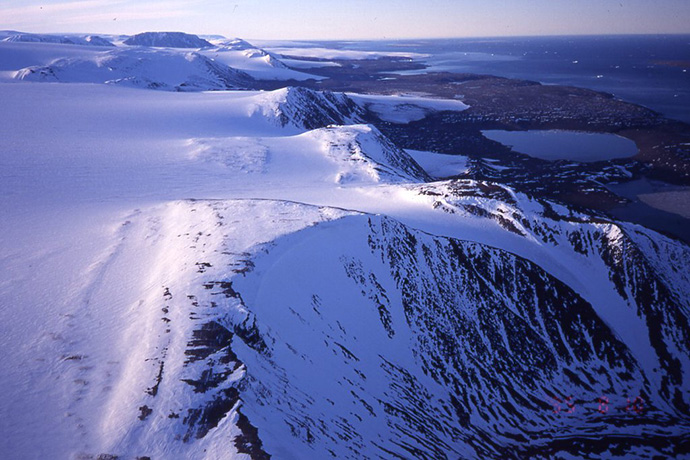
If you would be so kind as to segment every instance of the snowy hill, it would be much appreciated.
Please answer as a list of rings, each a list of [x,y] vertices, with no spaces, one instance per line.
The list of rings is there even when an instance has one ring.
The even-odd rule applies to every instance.
[[[251,44],[241,39],[218,41],[216,47],[203,51],[204,55],[216,61],[237,69],[243,70],[255,78],[265,80],[295,80],[302,81],[312,79],[320,79],[324,78],[301,72],[290,69],[278,58],[262,49],[255,47]]]
[[[365,105],[379,118],[400,124],[436,110],[464,110],[462,103],[406,97],[357,96],[295,88],[272,91],[201,91],[247,87],[250,77],[201,53],[180,50],[120,47],[110,50],[49,44],[0,43],[0,63],[42,61],[68,47],[76,55],[20,70],[17,80],[0,84],[0,210],[0,302],[1,458],[186,458],[201,459],[402,458],[687,458],[690,424],[690,246],[643,228],[536,199],[493,182],[468,180],[432,181],[429,174],[466,166],[466,158],[433,160],[430,152],[414,152],[428,171],[366,121]]]
[[[334,184],[345,186],[357,186],[384,183],[413,183],[427,180],[428,176],[407,153],[397,148],[375,128],[369,125],[352,125],[348,126],[331,126],[307,132],[296,136],[273,138],[249,138],[243,137],[191,139],[189,143],[191,149],[190,156],[193,160],[215,164],[233,171],[240,175],[258,176],[254,180],[271,180],[274,184],[295,182],[314,185],[327,186]]]
[[[48,43],[82,45],[101,46],[105,46],[109,47],[114,46],[111,42],[101,37],[89,35],[85,37],[41,34],[14,33],[1,40],[7,42],[45,43]]]
[[[157,47],[180,48],[208,48],[213,46],[211,43],[195,35],[178,32],[144,32],[130,37],[123,42],[125,45],[136,46]]]
[[[98,55],[81,58],[59,59],[46,66],[31,67],[20,70],[15,77],[21,80],[120,84],[130,86],[173,91],[190,91],[246,88],[252,80],[246,73],[218,64],[206,57],[194,52],[181,53],[173,51],[138,49],[118,49]]]
[[[374,127],[370,125],[353,125],[345,127],[333,126],[309,132],[303,136],[315,139],[322,144],[327,156],[335,160],[341,165],[336,177],[336,182],[342,184],[368,182],[424,182],[429,178],[422,168],[405,152],[394,145]]]
[[[106,39],[99,36],[90,35],[85,38],[85,39],[88,43],[94,46],[115,46],[115,45]]]
[[[326,92],[320,92],[300,87],[289,87],[264,94],[257,109],[261,111],[263,116],[273,120],[280,126],[292,125],[302,129],[314,129],[334,125],[359,124],[363,119],[363,109],[347,96],[339,93]]]
[[[220,40],[215,43],[218,48],[229,51],[239,51],[252,50],[257,48],[247,41],[237,38],[233,39],[227,40]]]
[[[38,52],[54,56],[52,60],[41,60],[40,66],[35,64],[27,68],[15,68],[20,79],[69,82],[114,83],[125,83],[140,87],[170,90],[209,90],[247,88],[252,78],[264,80],[305,80],[322,78],[287,68],[279,59],[243,41],[237,46],[238,40],[218,47],[203,47],[196,51],[188,51],[181,45],[195,42],[191,39],[175,40],[163,33],[141,40],[141,43],[156,43],[156,46],[142,45],[136,47],[116,46],[104,38],[96,36],[66,37],[49,35],[11,34],[0,43],[6,43],[0,53],[8,53],[10,43],[20,46],[9,59],[22,61]],[[82,52],[61,50],[57,44],[90,45]],[[111,49],[107,54],[97,47],[107,47]],[[167,43],[169,47],[161,50],[163,43]]]
[[[181,202],[172,205],[185,237],[176,241],[178,254],[195,283],[169,281],[160,288],[166,321],[160,322],[161,343],[149,358],[148,387],[156,389],[129,405],[147,408],[128,416],[144,437],[117,441],[113,444],[129,446],[128,455],[177,455],[216,448],[216,437],[232,439],[237,453],[297,458],[308,452],[308,457],[371,458],[392,456],[406,458],[525,458],[541,452],[550,457],[569,445],[561,436],[567,433],[575,446],[591,435],[601,441],[586,447],[605,457],[624,446],[641,456],[654,451],[655,436],[664,437],[668,427],[687,429],[682,407],[670,405],[656,379],[597,314],[596,308],[568,286],[530,261],[485,245],[425,234],[388,218],[273,201]],[[173,452],[151,448],[161,429],[181,441]],[[619,395],[643,395],[647,413],[643,417]],[[164,328],[188,329],[181,343]],[[599,413],[598,397],[610,398],[611,408]],[[261,216],[253,224],[232,218],[238,215]],[[686,335],[688,323],[681,321],[672,334]],[[651,442],[648,446],[638,427],[643,419]],[[271,229],[257,234],[249,229]]]
[[[642,458],[654,450],[656,441],[688,429],[683,400],[688,400],[686,381],[669,379],[676,369],[652,370],[644,355],[655,349],[687,365],[687,357],[677,353],[678,339],[688,335],[687,316],[682,314],[671,321],[655,314],[645,321],[652,327],[658,317],[665,331],[652,349],[641,343],[630,347],[597,312],[607,306],[602,296],[594,305],[574,289],[532,262],[501,249],[418,231],[390,218],[272,200],[178,201],[129,219],[119,235],[131,244],[151,246],[156,264],[137,304],[138,321],[129,326],[128,334],[148,338],[124,357],[122,378],[102,378],[92,371],[79,374],[79,367],[97,366],[110,352],[73,347],[70,356],[83,356],[64,370],[90,382],[85,394],[94,399],[99,386],[112,386],[96,450],[129,458],[168,456],[214,458],[232,448],[230,456],[298,458],[308,452],[310,457],[365,458],[396,456],[407,458],[525,458],[540,452],[550,456],[574,447],[606,456],[621,449]],[[635,324],[637,309],[648,310],[661,301],[665,312],[680,312],[688,306],[662,294],[645,303],[633,302],[619,321]],[[608,239],[620,230],[607,224],[576,226],[568,233],[585,235],[588,226]],[[111,275],[137,254],[125,246],[123,255],[108,265]],[[628,273],[638,273],[659,256],[649,254],[629,266]],[[647,292],[661,293],[671,285],[651,276]],[[688,249],[663,256],[688,261]],[[465,182],[463,188],[481,193],[483,185]],[[675,278],[675,289],[688,290],[687,280]],[[617,246],[602,241],[596,245],[607,252]],[[606,295],[617,290],[615,283],[607,280]],[[606,412],[600,412],[598,398],[607,398]],[[550,223],[556,229],[573,226]]]

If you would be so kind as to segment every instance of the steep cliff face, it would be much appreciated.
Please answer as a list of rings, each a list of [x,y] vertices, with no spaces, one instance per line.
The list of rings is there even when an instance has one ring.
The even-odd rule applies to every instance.
[[[285,417],[304,443],[349,456],[425,458],[549,456],[560,451],[633,455],[636,448],[657,447],[683,433],[683,423],[687,429],[686,386],[682,380],[673,380],[677,368],[664,368],[648,375],[633,352],[576,292],[532,263],[498,249],[422,234],[387,219],[368,218],[358,234],[336,248],[315,236],[290,263],[287,254],[263,276],[257,299],[266,301],[265,315],[257,314],[257,324],[270,323],[264,330],[270,338],[272,332],[309,363],[284,367],[283,375],[300,388],[289,395],[307,394],[310,398],[283,404]],[[687,334],[687,312],[683,321],[663,319],[653,328],[667,331],[663,339],[652,345],[662,363],[665,355],[687,364],[687,353],[669,338]],[[287,285],[317,276],[318,288],[292,296],[265,281],[276,278]],[[262,395],[276,395],[286,388],[264,374],[255,378],[261,390],[247,401],[262,401]],[[331,358],[344,364],[340,373],[307,353],[321,345],[332,352]],[[286,318],[275,324],[269,319],[282,306],[296,316],[289,338],[284,333]],[[321,402],[311,380],[341,374],[324,389]],[[335,401],[334,410],[315,416],[309,409],[328,407],[328,399]],[[308,267],[334,266],[334,271],[320,277]],[[281,407],[280,402],[269,398],[255,410],[259,415],[264,407]],[[304,347],[305,335],[313,331],[326,331]],[[345,394],[338,401],[330,397],[332,387]],[[640,298],[639,311],[656,307]],[[341,292],[347,277],[355,293]],[[336,326],[324,324],[325,314],[335,320]],[[281,367],[282,360],[261,369]],[[276,290],[275,298],[268,300],[268,292]],[[343,442],[353,450],[342,453]],[[660,372],[661,388],[654,386]],[[266,266],[257,261],[257,271]],[[644,267],[629,267],[635,273]]]
[[[159,295],[161,338],[151,358],[144,397],[132,405],[138,411],[125,414],[141,437],[115,443],[130,446],[131,455],[216,452],[219,447],[255,458],[380,458],[548,458],[559,453],[630,456],[653,452],[680,454],[688,428],[687,389],[682,372],[663,365],[648,371],[647,355],[686,365],[688,354],[674,341],[687,334],[687,305],[670,302],[688,283],[666,294],[665,312],[675,307],[676,314],[649,317],[661,298],[623,291],[631,303],[630,315],[657,326],[650,328],[651,351],[629,346],[597,312],[608,306],[591,304],[572,288],[530,261],[498,248],[419,232],[389,218],[281,202],[279,201],[183,202],[175,204],[178,263]],[[631,238],[625,252],[627,277],[667,258],[687,257],[687,250],[649,256]],[[620,246],[603,238],[596,256],[604,260]],[[648,285],[662,293],[662,278],[647,272]],[[159,437],[175,440],[157,451],[151,447]],[[611,289],[620,289],[612,268]],[[237,216],[256,216],[250,224]],[[653,330],[662,331],[656,343]],[[233,446],[218,442],[231,439]]]
[[[690,251],[686,245],[635,225],[616,222],[576,212],[549,202],[526,200],[524,195],[513,193],[509,188],[487,183],[468,181],[454,181],[440,187],[434,186],[422,187],[422,194],[430,193],[435,197],[434,206],[451,213],[463,213],[492,220],[508,231],[544,245],[558,258],[572,267],[568,276],[577,291],[593,304],[597,312],[626,344],[643,360],[647,371],[653,374],[650,378],[664,399],[660,404],[668,404],[684,414],[688,414],[690,365],[688,358],[690,297],[687,290],[690,284],[686,267],[690,266]]]

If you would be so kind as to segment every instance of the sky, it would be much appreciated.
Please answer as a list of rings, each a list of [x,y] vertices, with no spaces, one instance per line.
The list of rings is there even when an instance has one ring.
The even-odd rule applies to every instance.
[[[374,39],[599,34],[690,33],[690,0],[313,0],[307,1],[269,0],[0,0],[0,28],[38,33],[78,33],[131,34],[147,31],[180,31],[198,34],[213,34],[250,39]]]

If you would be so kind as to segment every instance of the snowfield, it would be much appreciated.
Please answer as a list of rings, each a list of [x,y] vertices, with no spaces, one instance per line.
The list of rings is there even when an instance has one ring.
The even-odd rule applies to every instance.
[[[359,51],[312,47],[286,47],[282,46],[272,47],[270,46],[265,49],[271,52],[283,56],[292,56],[318,59],[326,61],[339,60],[358,60],[375,59],[383,57],[408,58],[408,59],[417,58],[423,58],[428,56],[420,53],[389,52]]]
[[[467,158],[400,149],[364,119],[366,107],[385,121],[403,123],[423,118],[431,111],[467,109],[461,102],[409,97],[323,93],[299,88],[258,91],[247,89],[251,79],[307,78],[245,42],[212,40],[214,47],[199,51],[118,46],[114,49],[49,43],[0,42],[0,212],[0,390],[0,458],[206,458],[550,458],[573,451],[567,439],[605,439],[596,448],[603,458],[643,457],[660,452],[681,459],[680,446],[690,427],[690,275],[690,247],[639,226],[594,217],[520,194],[502,185],[465,179],[434,181],[466,172]],[[611,399],[611,414],[600,413],[592,402],[605,395]],[[647,413],[626,409],[637,396],[644,399]],[[323,59],[339,57],[317,49],[308,52]],[[658,450],[659,442],[679,440],[664,450]],[[579,409],[569,413],[570,396]],[[630,440],[621,452],[617,439]]]
[[[391,96],[369,95],[363,95],[349,94],[352,99],[377,114],[381,120],[390,122],[403,124],[423,119],[430,113],[437,111],[461,111],[465,110],[469,107],[460,101],[454,100],[436,99],[410,95],[395,95]]]

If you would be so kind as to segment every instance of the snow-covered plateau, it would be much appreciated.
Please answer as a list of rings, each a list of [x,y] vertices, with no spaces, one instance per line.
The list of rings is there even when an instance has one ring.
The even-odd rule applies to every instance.
[[[437,110],[465,110],[464,103],[419,97],[342,94],[292,88],[253,90],[252,81],[312,78],[285,65],[278,57],[241,40],[210,40],[210,47],[184,36],[156,35],[129,41],[116,36],[93,39],[4,33],[0,42],[0,438],[0,459],[285,459],[690,458],[690,247],[640,226],[591,215],[490,182],[461,179],[439,180],[467,169],[465,158],[399,149],[370,122],[371,116],[402,125]]]

